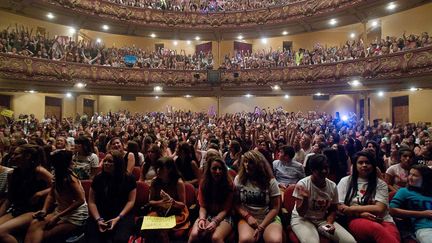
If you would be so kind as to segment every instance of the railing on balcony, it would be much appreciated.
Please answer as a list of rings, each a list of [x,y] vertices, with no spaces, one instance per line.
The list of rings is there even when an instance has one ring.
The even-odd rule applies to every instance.
[[[48,60],[7,54],[0,54],[0,77],[5,80],[21,80],[39,82],[49,85],[59,85],[72,84],[79,80],[84,81],[93,86],[106,87],[120,87],[139,88],[152,87],[156,84],[177,88],[196,89],[218,85],[222,88],[237,87],[255,87],[278,84],[292,88],[317,87],[331,87],[345,82],[353,77],[376,81],[432,75],[432,46],[387,55],[334,63],[293,67],[239,70],[221,70],[220,80],[216,84],[207,81],[207,71],[160,70],[148,69],[118,68]]]

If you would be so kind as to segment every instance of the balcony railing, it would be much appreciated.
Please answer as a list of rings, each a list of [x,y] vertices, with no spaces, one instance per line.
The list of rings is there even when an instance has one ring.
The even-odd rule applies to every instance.
[[[207,71],[160,70],[148,69],[118,68],[48,60],[7,54],[0,54],[0,79],[12,81],[19,80],[33,82],[49,86],[59,86],[72,85],[78,81],[84,81],[94,87],[109,88],[114,89],[118,87],[133,89],[150,89],[156,84],[177,89],[191,90],[218,86],[222,89],[228,89],[232,87],[262,87],[277,84],[294,89],[298,88],[331,87],[339,85],[354,77],[369,81],[394,80],[432,75],[432,46],[387,55],[334,63],[293,67],[240,70],[221,70],[220,79],[217,83],[207,81]]]
[[[188,29],[208,29],[217,27],[222,29],[243,28],[254,27],[258,25],[266,25],[283,24],[317,15],[329,13],[334,13],[335,11],[352,8],[358,5],[374,1],[368,0],[307,0],[291,3],[286,5],[263,9],[245,11],[208,13],[190,12],[183,12],[165,11],[123,6],[115,3],[99,0],[36,0],[40,2],[58,6],[59,7],[72,9],[75,13],[109,18],[115,20],[127,21],[131,23],[151,27],[179,28]]]

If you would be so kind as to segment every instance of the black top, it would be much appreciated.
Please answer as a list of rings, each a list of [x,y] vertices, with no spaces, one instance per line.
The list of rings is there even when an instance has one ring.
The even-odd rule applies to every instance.
[[[126,204],[127,203],[130,191],[136,188],[136,182],[134,177],[130,175],[125,175],[122,181],[115,180],[112,176],[105,173],[100,173],[94,177],[93,181],[91,186],[94,192],[95,196],[95,200],[97,208],[101,217],[107,220],[117,217],[123,209]]]

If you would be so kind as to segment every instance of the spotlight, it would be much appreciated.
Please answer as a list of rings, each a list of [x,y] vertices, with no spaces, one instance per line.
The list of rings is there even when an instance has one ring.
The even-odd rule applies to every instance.
[[[153,90],[156,92],[161,92],[163,90],[162,86],[155,86]]]
[[[109,30],[109,26],[107,25],[102,25],[102,29],[105,30]]]
[[[343,120],[341,121],[347,121],[348,119],[349,118],[345,115],[343,115],[341,119]]]
[[[383,97],[384,96],[384,92],[383,91],[379,91],[378,94],[379,97]]]
[[[337,24],[339,22],[335,19],[331,19],[329,22],[329,24],[333,26]]]
[[[196,41],[199,41],[201,39],[199,38],[201,37],[197,36],[195,38]]]
[[[157,36],[153,33],[151,33],[150,36],[151,38],[155,38]]]
[[[389,10],[394,10],[397,6],[394,2],[390,2],[387,6],[386,9]]]
[[[66,92],[66,97],[68,98],[72,98],[73,97],[72,93],[68,92],[67,94]]]
[[[50,12],[48,13],[47,13],[46,17],[49,19],[53,19],[56,17]]]
[[[283,31],[282,34],[283,35],[288,35],[288,32],[287,31]]]
[[[290,98],[289,97],[289,95],[287,94],[283,97],[286,99]]]

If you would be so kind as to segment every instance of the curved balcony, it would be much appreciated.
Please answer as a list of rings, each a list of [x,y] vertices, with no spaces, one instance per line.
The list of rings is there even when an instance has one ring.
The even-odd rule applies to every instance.
[[[205,14],[197,12],[182,12],[166,11],[147,9],[132,7],[128,7],[114,3],[101,0],[38,0],[41,2],[52,4],[61,7],[68,8],[80,14],[95,15],[112,19],[126,21],[137,24],[152,27],[172,27],[190,29],[208,29],[216,27],[221,28],[244,28],[253,27],[259,25],[270,25],[286,23],[291,21],[332,12],[343,9],[352,8],[360,4],[364,4],[372,1],[368,0],[306,0],[272,8],[237,12],[213,13]]]
[[[0,54],[0,81],[2,90],[24,90],[33,87],[46,91],[62,92],[72,87],[77,81],[83,81],[87,83],[86,90],[81,92],[89,92],[103,94],[126,94],[146,96],[153,95],[153,86],[158,85],[165,86],[162,95],[177,95],[182,92],[203,96],[226,95],[238,95],[251,90],[264,95],[274,95],[269,86],[279,84],[283,90],[289,90],[291,94],[300,93],[313,93],[318,89],[333,93],[353,92],[346,83],[355,77],[361,79],[364,85],[363,90],[372,90],[377,87],[404,87],[405,80],[416,81],[419,88],[425,88],[432,87],[432,46],[388,55],[334,63],[283,68],[236,70],[221,70],[219,82],[208,82],[206,71],[158,70],[148,69],[117,68],[56,61],[4,54]]]

